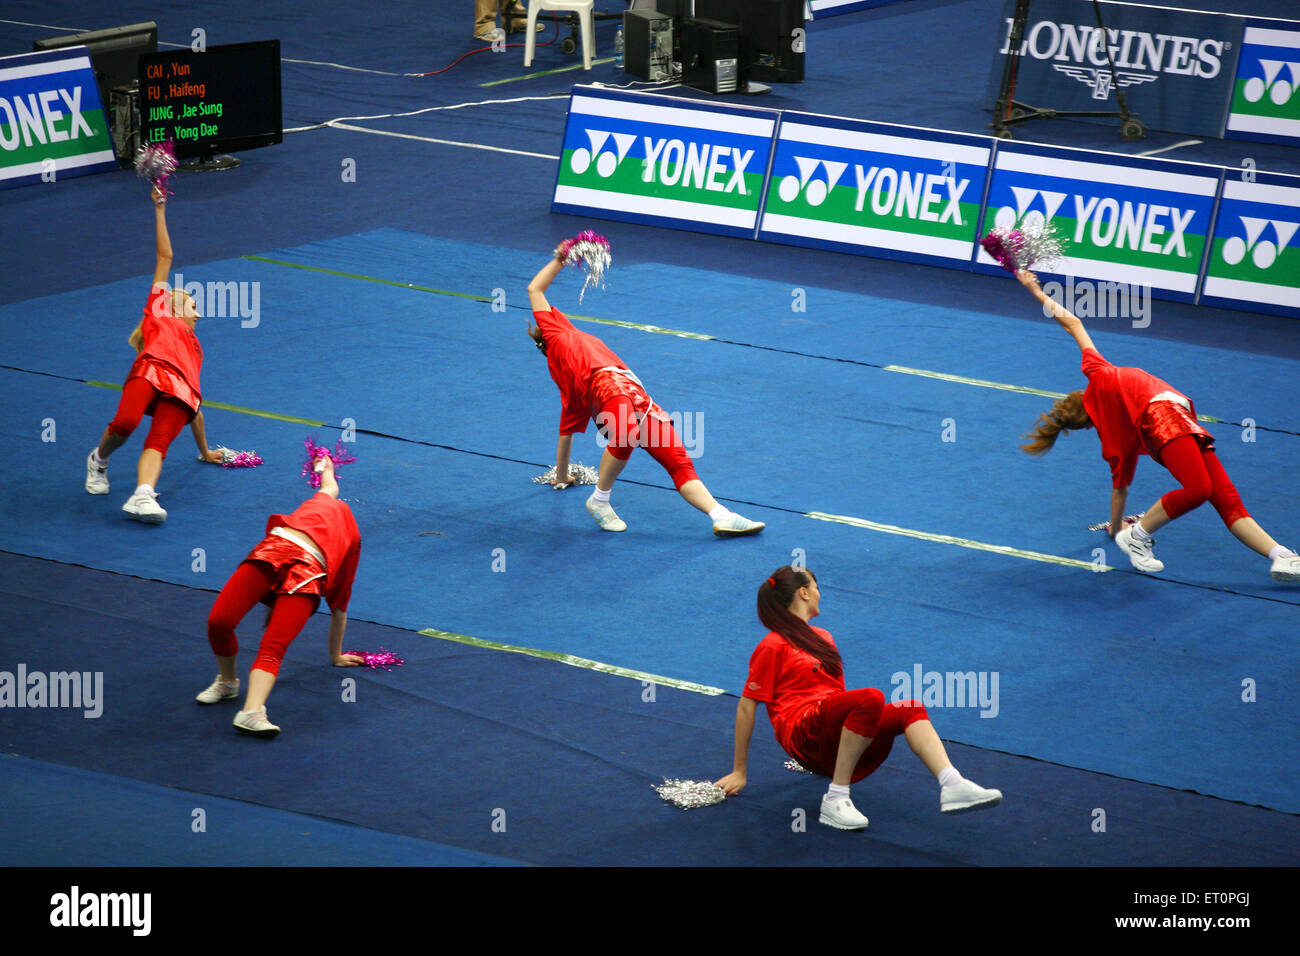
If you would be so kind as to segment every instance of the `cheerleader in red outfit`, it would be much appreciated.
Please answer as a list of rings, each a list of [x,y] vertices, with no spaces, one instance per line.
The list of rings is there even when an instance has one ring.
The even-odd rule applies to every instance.
[[[955,813],[991,807],[1001,802],[1001,792],[983,788],[962,777],[953,767],[924,707],[916,700],[888,704],[882,691],[872,688],[846,690],[840,655],[829,632],[808,624],[819,612],[820,594],[815,576],[807,569],[784,566],[760,585],[757,603],[759,619],[770,630],[751,655],[747,682],[737,710],[733,772],[715,783],[731,796],[746,786],[748,753],[758,702],[764,702],[776,736],[783,749],[807,769],[833,780],[821,803],[820,822],[839,829],[863,829],[869,824],[850,799],[849,786],[874,772],[889,754],[895,738],[901,734],[940,784],[941,813]]]
[[[1209,500],[1231,533],[1248,547],[1271,560],[1270,577],[1282,583],[1300,583],[1300,557],[1271,538],[1249,514],[1216,455],[1212,436],[1198,423],[1192,400],[1142,369],[1112,366],[1096,349],[1079,318],[1044,294],[1033,272],[1019,271],[1018,279],[1073,337],[1082,351],[1082,370],[1089,380],[1086,391],[1073,391],[1042,416],[1023,451],[1036,456],[1050,450],[1061,430],[1096,428],[1102,447],[1102,455],[1111,466],[1113,484],[1109,530],[1116,543],[1139,571],[1162,572],[1164,565],[1153,556],[1154,531]],[[1182,487],[1163,495],[1138,522],[1123,526],[1128,491],[1140,455],[1148,455],[1169,470]]]
[[[151,415],[151,424],[137,468],[138,486],[122,508],[132,518],[150,524],[161,524],[168,514],[157,502],[156,487],[169,446],[186,424],[190,425],[202,459],[220,464],[222,453],[208,448],[201,406],[200,375],[203,353],[194,330],[199,316],[193,299],[181,290],[170,290],[166,283],[172,260],[172,251],[165,219],[166,194],[154,186],[157,255],[153,286],[140,323],[128,338],[138,355],[130,370],[115,417],[106,428],[97,447],[90,452],[86,465],[86,492],[98,495],[108,493],[107,465],[110,455],[125,443],[145,414]]]
[[[289,515],[273,515],[267,521],[267,535],[239,566],[216,599],[208,620],[208,637],[220,669],[216,680],[195,698],[199,704],[211,704],[239,697],[240,684],[236,674],[237,639],[234,629],[257,602],[268,603],[270,610],[258,653],[250,670],[250,680],[244,706],[233,719],[235,730],[258,737],[274,737],[281,729],[269,721],[265,705],[287,649],[324,598],[332,611],[328,637],[330,658],[335,666],[355,666],[364,662],[361,656],[342,654],[348,604],[360,554],[360,534],[349,506],[338,499],[339,491],[331,459],[325,457],[316,465],[321,475],[320,490]]]
[[[549,371],[561,393],[562,407],[556,456],[555,489],[567,488],[576,479],[569,469],[573,434],[584,432],[590,418],[608,441],[601,461],[596,488],[585,506],[603,530],[617,532],[627,528],[609,504],[613,486],[635,447],[642,447],[665,468],[684,500],[710,517],[715,535],[729,537],[758,534],[766,525],[743,517],[718,504],[700,479],[668,415],[648,396],[642,384],[621,359],[598,338],[576,329],[564,314],[551,307],[544,293],[566,264],[560,248],[527,286],[536,325],[529,328],[529,334],[547,359]]]

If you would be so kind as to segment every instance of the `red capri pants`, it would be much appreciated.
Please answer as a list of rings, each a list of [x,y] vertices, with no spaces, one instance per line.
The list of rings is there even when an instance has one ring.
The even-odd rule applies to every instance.
[[[1249,516],[1235,488],[1212,448],[1203,448],[1193,435],[1184,435],[1170,441],[1159,449],[1159,461],[1183,487],[1162,496],[1161,503],[1171,519],[1177,518],[1209,500],[1227,527]]]
[[[886,704],[884,692],[874,687],[847,691],[829,696],[808,711],[795,728],[791,740],[793,749],[791,755],[806,768],[826,777],[833,777],[842,729],[847,729],[872,741],[860,758],[850,780],[857,782],[874,772],[889,755],[894,740],[913,722],[930,719],[923,705],[915,700]]]
[[[133,377],[126,381],[115,417],[108,426],[109,432],[123,438],[129,437],[139,425],[145,414],[151,414],[151,426],[143,447],[157,451],[165,459],[170,444],[195,415],[194,411],[182,402],[161,392],[145,378]]]
[[[635,447],[642,447],[668,472],[677,489],[698,477],[690,458],[669,417],[654,403],[646,399],[638,403],[628,394],[615,394],[606,399],[595,419],[598,428],[609,443],[607,451],[616,458],[627,461]]]
[[[255,604],[271,598],[271,610],[253,667],[277,675],[288,646],[298,635],[318,606],[320,598],[320,579],[311,579],[314,574],[323,573],[318,563],[295,545],[275,536],[268,536],[237,569],[223,588],[213,606],[208,619],[208,638],[214,654],[220,657],[234,656],[239,651],[235,629]]]

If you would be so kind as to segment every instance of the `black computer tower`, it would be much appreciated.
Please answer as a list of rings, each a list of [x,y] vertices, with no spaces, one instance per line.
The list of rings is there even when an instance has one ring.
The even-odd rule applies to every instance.
[[[644,80],[655,81],[668,80],[672,74],[673,46],[673,18],[665,13],[637,9],[626,11],[623,15],[623,28],[625,44],[625,72]]]
[[[681,49],[682,83],[689,87],[712,93],[735,93],[739,84],[739,58],[740,54],[739,31],[735,25],[706,20],[692,19],[683,22]]]

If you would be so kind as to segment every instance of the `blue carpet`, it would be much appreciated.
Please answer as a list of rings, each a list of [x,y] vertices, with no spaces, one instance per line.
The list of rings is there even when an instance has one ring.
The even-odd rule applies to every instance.
[[[79,709],[0,709],[0,788],[11,811],[27,808],[55,816],[78,840],[50,849],[53,835],[28,834],[31,814],[6,812],[0,833],[10,863],[172,865],[193,861],[202,842],[277,839],[277,863],[331,866],[339,853],[360,864],[524,862],[555,865],[956,864],[1007,865],[1295,865],[1297,817],[956,744],[949,746],[955,764],[971,777],[1004,790],[1006,801],[995,810],[951,819],[939,815],[933,779],[903,746],[856,793],[873,824],[865,834],[844,834],[815,824],[822,781],[787,771],[765,720],[756,728],[748,789],[720,806],[689,812],[663,805],[650,786],[665,777],[719,776],[729,765],[735,698],[708,696],[426,637],[353,619],[346,644],[396,650],[407,662],[390,672],[331,668],[323,654],[324,621],[310,626],[291,648],[269,706],[284,732],[273,741],[249,740],[229,728],[234,705],[195,706],[191,699],[213,672],[201,625],[212,596],[206,592],[0,554],[9,627],[0,640],[2,670],[102,672],[101,716],[87,719]],[[216,852],[214,863],[271,863],[253,843]],[[340,680],[356,679],[355,702],[342,702]],[[193,832],[194,808],[205,809],[206,834]],[[82,793],[96,806],[67,807]]]

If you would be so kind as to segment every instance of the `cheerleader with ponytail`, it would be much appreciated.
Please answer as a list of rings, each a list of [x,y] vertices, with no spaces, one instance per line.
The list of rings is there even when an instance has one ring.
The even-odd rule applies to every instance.
[[[1156,573],[1165,567],[1153,554],[1153,532],[1209,500],[1231,533],[1246,546],[1271,560],[1271,579],[1284,583],[1300,583],[1300,557],[1267,534],[1246,510],[1239,495],[1215,453],[1214,438],[1198,423],[1192,400],[1163,381],[1139,368],[1114,366],[1100,355],[1079,318],[1044,294],[1034,273],[1021,269],[1016,277],[1079,345],[1082,353],[1081,369],[1090,381],[1085,391],[1073,391],[1042,416],[1021,449],[1034,456],[1048,452],[1062,431],[1096,428],[1103,457],[1110,465],[1113,485],[1108,531],[1137,570]],[[1169,470],[1182,487],[1164,494],[1134,523],[1125,525],[1124,517],[1128,491],[1140,455],[1148,455]]]
[[[770,630],[751,655],[748,678],[737,710],[733,772],[715,782],[728,796],[739,792],[747,784],[747,758],[758,702],[764,702],[779,744],[806,769],[832,779],[821,805],[820,822],[839,829],[864,829],[869,822],[852,803],[848,787],[874,772],[887,757],[897,736],[903,735],[913,751],[939,780],[941,813],[954,813],[996,806],[1002,799],[1001,793],[966,780],[954,769],[924,707],[916,700],[886,704],[884,692],[874,688],[846,690],[840,654],[829,632],[808,623],[819,614],[820,594],[815,576],[807,570],[785,565],[760,585],[757,602],[759,619]]]

